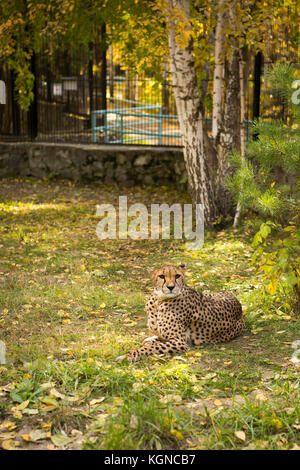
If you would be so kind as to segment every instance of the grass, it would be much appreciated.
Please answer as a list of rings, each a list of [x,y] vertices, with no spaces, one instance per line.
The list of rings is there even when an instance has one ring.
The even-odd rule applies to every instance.
[[[0,367],[0,444],[4,448],[56,449],[291,449],[299,447],[299,367],[289,361],[293,353],[292,342],[299,339],[299,317],[293,309],[288,295],[276,294],[272,297],[265,293],[263,284],[251,262],[251,242],[259,221],[247,219],[239,230],[228,229],[217,233],[207,233],[202,251],[193,252],[185,251],[181,240],[101,240],[96,237],[96,204],[111,203],[118,207],[118,194],[127,194],[129,205],[136,202],[149,203],[189,202],[189,197],[172,189],[151,187],[145,188],[119,189],[93,185],[74,185],[65,181],[25,179],[2,179],[0,191],[0,339],[6,342],[8,363]],[[141,343],[147,335],[144,304],[151,291],[149,271],[163,264],[181,262],[188,263],[188,284],[197,289],[212,291],[232,289],[242,303],[247,327],[245,334],[229,343],[197,346],[185,354],[163,358],[151,357],[135,364],[117,363],[115,359]]]

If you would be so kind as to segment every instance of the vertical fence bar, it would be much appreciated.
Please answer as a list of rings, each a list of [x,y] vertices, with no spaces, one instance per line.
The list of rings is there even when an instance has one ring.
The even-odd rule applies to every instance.
[[[107,120],[107,110],[105,110],[104,113],[104,142],[107,143],[108,143],[108,137]]]
[[[96,113],[93,111],[91,111],[91,119],[92,135],[92,142],[95,143],[96,143]]]
[[[123,131],[124,133],[123,128],[123,113],[120,113],[121,120],[120,127],[121,138],[121,142],[123,145],[124,136]]]
[[[162,145],[162,139],[163,123],[163,116],[162,112],[163,108],[162,106],[159,106],[159,115],[158,113],[159,119],[159,131],[158,129],[159,136],[159,142],[158,142],[161,147]]]

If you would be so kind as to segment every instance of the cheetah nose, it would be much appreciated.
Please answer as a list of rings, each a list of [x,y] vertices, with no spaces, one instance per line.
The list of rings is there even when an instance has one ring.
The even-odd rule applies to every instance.
[[[173,285],[169,285],[171,286],[167,286],[170,291],[172,291],[173,290],[175,286]]]

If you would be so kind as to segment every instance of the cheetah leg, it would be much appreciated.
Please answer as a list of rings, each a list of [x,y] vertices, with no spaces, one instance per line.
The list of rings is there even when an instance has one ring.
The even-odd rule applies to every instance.
[[[163,342],[158,340],[147,341],[142,347],[136,350],[131,351],[128,355],[128,360],[131,362],[135,362],[139,360],[144,356],[154,355],[156,354],[160,355],[171,354],[176,352],[180,352],[187,351],[189,347],[185,340],[180,338],[173,338],[168,341]]]

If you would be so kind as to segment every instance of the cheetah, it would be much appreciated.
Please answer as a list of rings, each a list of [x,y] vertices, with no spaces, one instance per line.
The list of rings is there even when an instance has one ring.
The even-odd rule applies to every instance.
[[[245,327],[241,304],[231,292],[225,292],[206,294],[193,290],[185,282],[185,263],[178,266],[166,266],[154,271],[152,275],[154,286],[154,292],[146,304],[146,312],[148,316],[147,326],[154,336],[144,341],[144,345],[138,349],[130,351],[127,358],[131,362],[139,361],[142,357],[155,354],[162,355],[188,351],[191,345],[198,345],[204,343],[216,343],[229,341],[241,334]]]

